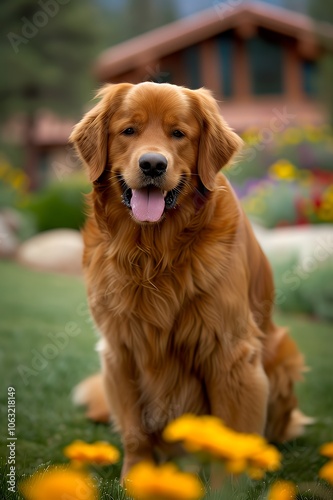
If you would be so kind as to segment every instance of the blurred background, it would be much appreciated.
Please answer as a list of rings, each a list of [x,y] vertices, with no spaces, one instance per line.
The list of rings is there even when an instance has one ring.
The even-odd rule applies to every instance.
[[[277,281],[289,298],[279,306],[319,314],[332,320],[333,285],[323,293],[306,293],[306,298],[296,296],[314,279],[321,285],[321,276],[333,278],[331,227],[333,220],[333,84],[333,4],[324,0],[268,0],[260,2],[241,0],[214,1],[206,0],[46,0],[4,0],[1,4],[1,25],[0,54],[2,62],[0,81],[0,256],[16,260],[42,268],[55,244],[42,239],[53,236],[49,231],[63,229],[78,231],[84,222],[84,194],[90,189],[80,164],[68,142],[70,130],[90,106],[96,89],[105,82],[142,81],[168,82],[193,88],[204,86],[212,90],[228,123],[243,137],[246,146],[235,166],[225,170],[256,228],[257,235],[272,261]],[[64,262],[65,249],[60,263],[46,262],[45,269],[80,272],[79,260]],[[314,255],[317,235],[328,239],[328,258],[320,262]],[[81,248],[78,233],[62,231],[55,239],[74,248]],[[285,273],[291,270],[302,282],[302,287],[292,290]],[[292,271],[302,258],[311,262],[303,272]]]

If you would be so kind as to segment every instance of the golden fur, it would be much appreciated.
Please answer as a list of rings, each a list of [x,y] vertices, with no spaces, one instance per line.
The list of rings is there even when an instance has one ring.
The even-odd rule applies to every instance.
[[[90,214],[84,230],[84,269],[91,312],[103,339],[101,356],[106,402],[99,377],[83,382],[77,392],[77,400],[88,404],[88,415],[98,420],[106,420],[109,413],[121,434],[125,453],[123,476],[136,461],[155,457],[156,447],[163,448],[161,434],[167,422],[186,412],[217,415],[237,431],[264,433],[270,441],[283,441],[301,432],[302,416],[298,410],[293,387],[303,368],[303,359],[285,329],[276,326],[271,319],[274,294],[270,267],[228,182],[220,170],[241,147],[241,140],[221,118],[217,104],[208,91],[203,89],[193,91],[167,84],[146,83],[136,85],[126,84],[108,85],[99,93],[100,101],[74,129],[71,139],[85,164],[94,187],[90,199]],[[179,190],[177,204],[155,222],[138,221],[123,201],[123,188],[144,189],[144,179],[139,167],[139,158],[148,151],[164,155],[168,161],[167,171],[154,184],[162,191]]]

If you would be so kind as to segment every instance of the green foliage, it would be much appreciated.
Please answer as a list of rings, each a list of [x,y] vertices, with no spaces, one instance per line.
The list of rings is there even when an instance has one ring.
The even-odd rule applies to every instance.
[[[316,19],[320,21],[327,22],[333,24],[333,6],[331,2],[327,2],[326,0],[310,0],[309,3],[309,11],[312,16]]]
[[[295,225],[297,222],[297,216],[295,204],[295,186],[287,182],[272,183],[266,180],[257,184],[241,202],[248,216],[255,222],[266,228],[272,228],[283,225]]]
[[[330,113],[329,117],[331,126],[333,127],[333,91],[332,87],[333,75],[333,55],[330,53],[323,56],[319,66],[319,70],[321,77],[319,84],[319,90],[322,102],[326,108]]]
[[[300,274],[300,264],[295,256],[290,256],[290,258],[283,261],[276,262],[274,258],[271,262],[278,299],[278,307],[285,312],[294,312],[310,314],[318,318],[328,321],[333,321],[333,256],[322,262],[316,262],[313,268],[309,273],[303,270]]]
[[[71,178],[62,182],[54,182],[39,192],[31,195],[22,205],[23,212],[33,215],[36,222],[37,231],[43,231],[56,228],[68,228],[79,229],[83,226],[85,218],[85,203],[84,194],[89,192],[90,188],[82,177],[80,176]]]
[[[330,260],[318,266],[316,270],[310,274],[309,278],[305,280],[303,286],[300,287],[300,292],[301,298],[304,304],[311,309],[311,313],[317,317],[329,321],[333,321],[333,259],[331,258]]]
[[[331,39],[327,39],[323,33],[318,33],[318,37],[320,37],[321,41],[328,49],[327,53],[324,53],[319,65],[319,82],[318,86],[321,99],[325,107],[330,113],[330,122],[333,127],[333,88],[332,84],[333,76],[333,57],[332,53],[333,47],[333,43]],[[325,0],[309,0],[309,14],[315,19],[333,25],[333,6],[332,2]]]
[[[80,111],[82,105],[89,97],[92,81],[89,75],[90,66],[100,47],[99,12],[91,0],[73,0],[61,3],[56,0],[17,0],[13,2],[9,0],[3,0],[0,24],[2,35],[0,42],[0,55],[4,69],[0,84],[0,100],[2,111],[2,119],[15,112],[31,114],[41,107],[51,108],[58,113],[71,114]]]
[[[38,109],[44,107],[65,115],[74,116],[81,111],[82,107],[92,96],[93,89],[99,84],[92,77],[91,69],[94,61],[101,51],[118,42],[155,27],[175,18],[175,13],[171,3],[146,1],[144,6],[141,2],[129,1],[119,9],[113,9],[93,0],[14,0],[3,0],[0,22],[0,29],[3,35],[0,40],[0,56],[4,70],[0,82],[0,103],[2,110],[1,119],[16,112],[32,114]]]
[[[176,18],[176,13],[173,0],[166,2],[163,0],[140,0],[140,3],[136,0],[128,0],[126,7],[123,12],[124,17],[123,22],[123,26],[128,26],[128,30],[131,34],[131,37],[144,33],[157,27],[175,20]]]
[[[0,157],[0,208],[13,207],[17,207],[25,197],[27,190],[28,183],[28,179],[22,170],[12,167],[12,165],[3,158]]]

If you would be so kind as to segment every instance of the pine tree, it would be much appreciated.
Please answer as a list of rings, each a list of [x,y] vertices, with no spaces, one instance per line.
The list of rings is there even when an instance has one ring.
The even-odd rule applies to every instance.
[[[74,115],[79,111],[82,105],[90,96],[92,81],[89,77],[92,61],[100,46],[100,41],[98,12],[90,0],[2,0],[0,26],[2,35],[0,39],[0,59],[2,63],[2,70],[0,80],[0,121],[5,121],[9,116],[20,114],[25,122],[25,169],[32,174],[36,161],[36,155],[33,139],[33,134],[37,111],[41,108],[53,109],[57,114]],[[32,188],[35,181],[32,177]]]
[[[333,44],[332,40],[327,40],[321,33],[320,35],[324,44],[329,50],[325,53],[320,62],[319,71],[319,80],[318,85],[321,98],[325,106],[325,108],[329,110],[330,120],[331,125],[333,128],[333,84],[332,86],[333,78]],[[331,1],[323,0],[310,0],[309,13],[318,21],[329,23],[333,27],[333,4]]]
[[[163,0],[127,0],[127,7],[124,12],[127,20],[128,30],[132,37],[146,32],[175,20],[177,16],[175,8],[172,0],[167,1]]]

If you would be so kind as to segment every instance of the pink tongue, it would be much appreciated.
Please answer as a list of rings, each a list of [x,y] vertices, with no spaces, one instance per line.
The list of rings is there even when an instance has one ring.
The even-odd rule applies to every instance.
[[[162,192],[158,189],[148,187],[143,189],[136,190],[132,190],[131,206],[134,217],[138,220],[143,222],[145,221],[154,222],[158,221],[161,217],[164,211],[165,205],[165,201]]]

